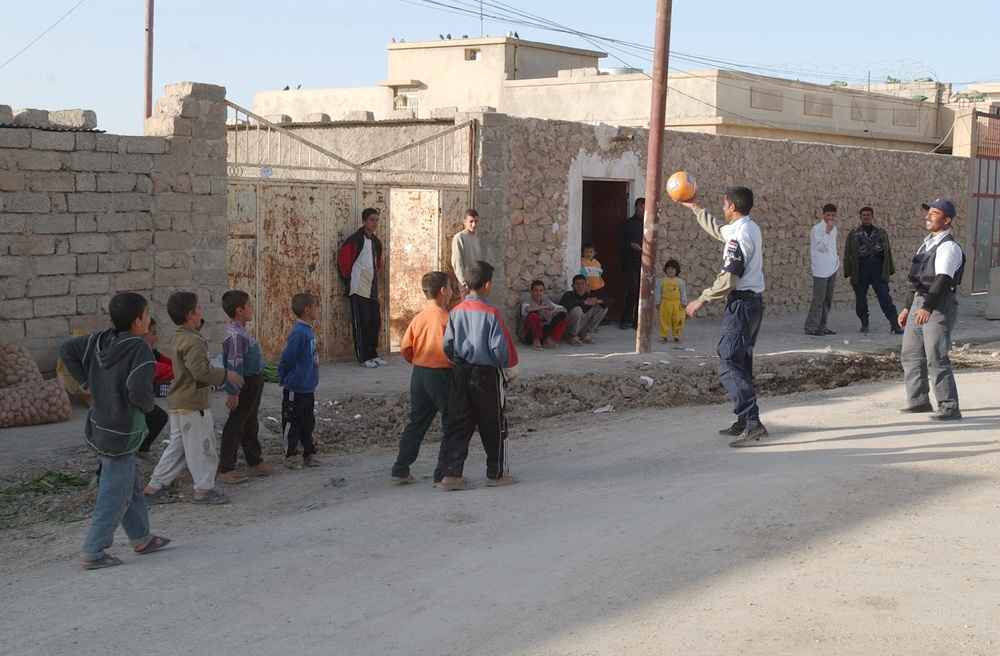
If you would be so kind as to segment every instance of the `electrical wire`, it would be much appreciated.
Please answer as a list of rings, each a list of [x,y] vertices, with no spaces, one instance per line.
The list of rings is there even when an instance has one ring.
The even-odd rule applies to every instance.
[[[76,5],[75,5],[54,23],[37,37],[16,53],[0,65],[0,69],[2,69],[27,50],[61,22],[71,13],[87,0],[79,0]]]

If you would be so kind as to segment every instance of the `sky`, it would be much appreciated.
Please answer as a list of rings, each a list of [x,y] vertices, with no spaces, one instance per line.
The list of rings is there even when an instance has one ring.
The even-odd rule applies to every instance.
[[[155,3],[153,99],[158,100],[166,84],[188,81],[217,84],[227,88],[227,99],[250,110],[253,92],[300,86],[304,89],[377,86],[386,76],[386,46],[393,38],[410,42],[436,40],[439,34],[501,36],[513,30],[523,39],[609,52],[601,66],[627,66],[651,71],[656,0],[414,0],[159,0]],[[955,84],[1000,82],[1000,58],[987,56],[1000,21],[1000,2],[917,3],[899,0],[673,0],[669,64],[672,71],[724,68],[824,84],[834,80],[879,82],[889,76],[906,81],[924,77]],[[35,0],[29,3],[0,2],[18,5],[16,12],[5,8],[0,19],[0,104],[17,108],[96,110],[99,129],[118,134],[141,134],[144,96],[145,0]]]

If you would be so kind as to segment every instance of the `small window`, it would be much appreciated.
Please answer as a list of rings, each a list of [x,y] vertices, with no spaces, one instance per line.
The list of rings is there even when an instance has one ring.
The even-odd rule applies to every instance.
[[[465,51],[465,61],[477,61],[481,59],[482,55],[480,49],[476,48],[466,48]]]

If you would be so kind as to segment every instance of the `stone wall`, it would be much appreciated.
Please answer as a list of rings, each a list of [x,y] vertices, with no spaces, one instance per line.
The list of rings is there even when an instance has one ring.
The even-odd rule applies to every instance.
[[[53,370],[59,344],[75,330],[91,331],[108,326],[107,306],[111,296],[122,291],[136,291],[148,297],[165,345],[174,329],[164,307],[170,292],[181,290],[198,292],[210,334],[221,340],[222,330],[210,330],[226,321],[218,303],[226,287],[226,160],[224,88],[212,85],[185,83],[168,86],[151,119],[146,120],[145,136],[124,136],[84,131],[56,131],[27,127],[0,127],[0,343],[13,340],[27,346],[43,371]],[[33,124],[48,125],[46,112],[35,112]]]
[[[920,204],[938,196],[952,197],[959,210],[955,233],[971,259],[972,249],[967,246],[969,159],[952,156],[667,131],[663,159],[664,180],[672,171],[688,170],[697,177],[702,204],[721,216],[721,197],[726,187],[739,184],[753,188],[757,201],[752,213],[764,234],[768,312],[785,313],[805,311],[811,298],[808,232],[820,219],[822,205],[830,201],[839,207],[839,253],[849,230],[857,224],[860,206],[874,207],[876,224],[885,227],[891,239],[897,270],[891,284],[895,299],[903,298],[907,264],[925,234]],[[583,179],[617,179],[631,182],[630,206],[622,208],[622,219],[631,211],[631,200],[644,194],[648,131],[639,129],[512,117],[499,114],[480,114],[480,176],[476,204],[481,214],[510,224],[506,231],[494,230],[485,256],[498,266],[498,279],[509,292],[497,295],[496,303],[509,309],[535,277],[544,280],[549,290],[565,290],[579,263],[580,197]],[[670,256],[679,259],[692,296],[711,284],[720,264],[721,246],[699,230],[690,212],[664,196],[658,229],[658,269]],[[844,278],[839,279],[834,305],[853,309],[853,293]],[[598,245],[599,256],[613,245]],[[709,312],[721,312],[714,303]]]

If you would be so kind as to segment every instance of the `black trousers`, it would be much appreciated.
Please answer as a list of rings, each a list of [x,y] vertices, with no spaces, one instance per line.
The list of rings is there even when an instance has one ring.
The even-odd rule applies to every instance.
[[[487,478],[495,479],[508,474],[507,449],[508,430],[505,415],[505,383],[502,370],[491,366],[473,365],[460,358],[455,366],[449,395],[447,427],[442,441],[439,458],[439,468],[441,476],[462,476],[473,433],[478,429],[487,459]]]
[[[352,327],[353,331],[356,357],[358,362],[362,363],[378,357],[377,349],[381,328],[381,315],[379,303],[376,299],[365,298],[356,294],[350,295],[352,316]]]
[[[149,413],[145,413],[145,419],[149,433],[146,439],[143,441],[138,450],[144,452],[148,452],[155,441],[169,421],[168,413],[158,406],[154,406],[153,410]]]
[[[220,444],[219,473],[236,470],[238,452],[241,446],[248,467],[262,463],[262,449],[259,439],[259,429],[258,412],[264,383],[262,374],[245,376],[245,383],[239,394],[239,404],[236,409],[232,410],[223,429]]]
[[[303,458],[315,453],[316,449],[312,436],[315,425],[314,403],[315,399],[314,393],[304,393],[292,392],[286,389],[283,391],[282,408],[282,432],[285,450],[285,457],[296,455],[299,443],[303,445]]]
[[[624,284],[624,297],[622,313],[620,323],[622,326],[628,325],[634,327],[637,325],[638,312],[638,304],[640,285],[641,265],[630,265],[622,265]]]

